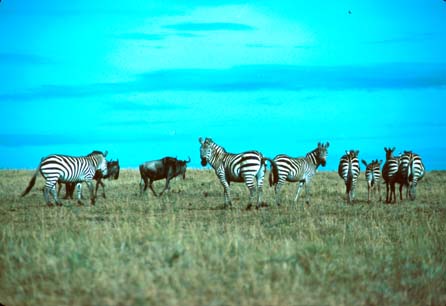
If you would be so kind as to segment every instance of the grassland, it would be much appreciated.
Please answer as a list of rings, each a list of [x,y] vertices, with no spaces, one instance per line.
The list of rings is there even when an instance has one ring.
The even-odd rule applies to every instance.
[[[319,172],[313,180],[311,206],[305,206],[301,200],[296,206],[292,202],[297,185],[286,184],[282,195],[283,205],[279,208],[274,205],[272,188],[265,186],[265,197],[271,206],[258,210],[245,211],[248,192],[243,184],[232,184],[234,209],[222,209],[223,197],[222,189],[214,173],[210,171],[188,170],[187,179],[172,181],[171,191],[159,199],[150,194],[141,198],[138,194],[139,175],[136,170],[123,170],[118,181],[107,182],[107,199],[100,198],[95,206],[79,206],[73,201],[64,200],[64,207],[46,207],[42,194],[43,180],[40,176],[28,197],[20,198],[31,176],[31,171],[3,171],[0,176],[0,303],[8,305],[281,305],[446,305],[446,172],[429,172],[417,188],[417,200],[388,205],[375,201],[368,205],[366,187],[362,174],[357,193],[357,200],[352,206],[345,203],[343,182],[332,172]],[[160,191],[163,182],[154,186]]]

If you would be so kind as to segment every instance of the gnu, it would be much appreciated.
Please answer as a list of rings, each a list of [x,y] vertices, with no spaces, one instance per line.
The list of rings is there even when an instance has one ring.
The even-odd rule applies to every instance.
[[[101,171],[103,175],[107,175],[107,166],[106,159],[107,151],[103,153],[99,151],[94,151],[85,157],[76,157],[64,155],[50,155],[42,159],[39,165],[30,181],[28,186],[21,196],[25,196],[31,190],[35,183],[37,175],[40,171],[41,175],[45,178],[44,198],[48,206],[52,206],[49,194],[51,193],[55,201],[56,205],[62,205],[57,196],[56,191],[56,185],[58,181],[65,183],[68,182],[77,182],[78,196],[78,203],[82,205],[81,198],[81,182],[86,182],[90,191],[91,206],[95,204],[95,199],[92,181],[97,169]]]
[[[159,195],[161,196],[169,187],[170,180],[175,177],[181,175],[185,180],[185,175],[188,163],[190,162],[190,157],[188,161],[181,161],[176,158],[172,157],[165,157],[159,160],[148,161],[140,165],[139,168],[141,178],[140,183],[140,195],[142,196],[149,186],[155,196],[159,196],[158,195],[153,188],[153,182],[162,179],[166,179],[166,183],[164,188]]]

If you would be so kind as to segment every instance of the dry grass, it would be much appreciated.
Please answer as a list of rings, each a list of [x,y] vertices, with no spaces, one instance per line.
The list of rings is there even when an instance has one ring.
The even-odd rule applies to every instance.
[[[107,182],[107,199],[98,199],[96,206],[77,206],[74,201],[65,201],[63,207],[46,208],[42,195],[43,179],[39,178],[32,192],[22,199],[18,196],[27,186],[31,171],[0,171],[0,304],[9,305],[282,305],[444,305],[446,301],[446,193],[446,172],[429,172],[418,187],[417,200],[390,205],[374,202],[367,204],[367,189],[362,175],[355,204],[346,206],[343,181],[333,172],[318,173],[313,181],[311,206],[304,206],[301,200],[296,207],[292,202],[297,185],[286,185],[282,193],[283,206],[276,208],[272,189],[265,186],[265,197],[271,207],[258,210],[244,211],[249,194],[244,184],[231,184],[234,209],[222,209],[223,191],[214,173],[210,171],[188,170],[188,179],[172,181],[170,192],[160,198],[149,195],[139,198],[139,175],[136,170],[123,170],[119,180]],[[155,185],[159,191],[163,182]]]

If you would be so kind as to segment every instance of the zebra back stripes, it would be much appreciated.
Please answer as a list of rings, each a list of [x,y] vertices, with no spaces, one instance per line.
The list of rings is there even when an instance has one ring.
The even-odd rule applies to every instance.
[[[379,196],[379,201],[381,201],[380,181],[381,175],[380,167],[382,162],[382,160],[373,160],[369,164],[364,160],[362,160],[362,163],[366,166],[365,177],[367,182],[368,192],[368,203],[370,203],[371,193],[372,192],[376,191],[376,185],[378,190]]]
[[[397,180],[400,185],[400,196],[402,200],[402,190],[403,186],[407,186],[407,193],[411,200],[415,200],[416,196],[416,190],[417,182],[424,177],[425,169],[421,157],[417,154],[410,151],[404,151],[403,155],[399,159],[400,161],[398,169],[398,176]]]
[[[94,205],[95,200],[93,190],[92,180],[95,174],[96,170],[100,170],[105,175],[107,175],[107,163],[105,158],[107,152],[103,153],[99,151],[94,151],[85,157],[76,157],[64,155],[50,155],[42,159],[39,165],[30,181],[28,186],[22,194],[23,197],[31,190],[35,183],[38,172],[45,178],[44,197],[48,205],[52,205],[49,196],[50,191],[57,205],[61,205],[56,193],[56,189],[55,187],[57,182],[78,182],[78,202],[80,202],[81,186],[80,182],[86,182],[90,190],[90,194],[91,204]]]
[[[257,189],[257,202],[256,207],[258,208],[262,202],[263,188],[263,182],[265,170],[265,161],[271,159],[265,158],[259,151],[248,151],[237,154],[227,153],[225,149],[217,144],[210,137],[203,140],[200,136],[199,141],[201,145],[200,150],[201,163],[204,167],[208,163],[212,166],[224,189],[224,200],[225,206],[232,206],[229,186],[230,182],[245,182],[250,192],[249,204],[247,208],[251,208],[253,199]]]
[[[360,173],[360,167],[358,159],[359,150],[353,151],[355,150],[346,151],[346,154],[341,157],[340,162],[338,168],[338,173],[340,177],[344,180],[346,187],[347,203],[351,203],[355,196],[356,183]]]
[[[297,191],[294,202],[297,202],[302,187],[305,186],[306,203],[309,203],[309,186],[311,179],[315,174],[319,165],[325,166],[328,153],[329,142],[325,143],[327,144],[318,143],[317,148],[307,153],[305,157],[295,158],[282,154],[276,156],[271,164],[272,170],[269,177],[270,186],[275,186],[276,201],[277,205],[280,205],[280,190],[285,182],[299,182]]]

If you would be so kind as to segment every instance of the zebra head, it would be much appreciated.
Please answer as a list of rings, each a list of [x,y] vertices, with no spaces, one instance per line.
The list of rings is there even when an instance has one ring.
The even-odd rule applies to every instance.
[[[204,166],[206,166],[209,159],[210,159],[213,149],[211,145],[213,144],[213,143],[212,139],[208,138],[206,138],[203,142],[203,140],[200,136],[199,141],[201,145],[200,150],[201,165]]]
[[[316,156],[318,163],[325,167],[326,163],[327,155],[328,157],[328,152],[329,142],[325,143],[327,144],[319,143],[318,142],[318,147],[316,153],[317,154]]]
[[[104,153],[100,151],[94,151],[86,156],[90,157],[94,160],[93,162],[96,167],[96,170],[100,170],[101,171],[103,176],[107,176],[108,172],[106,157],[108,152],[106,150]]]

